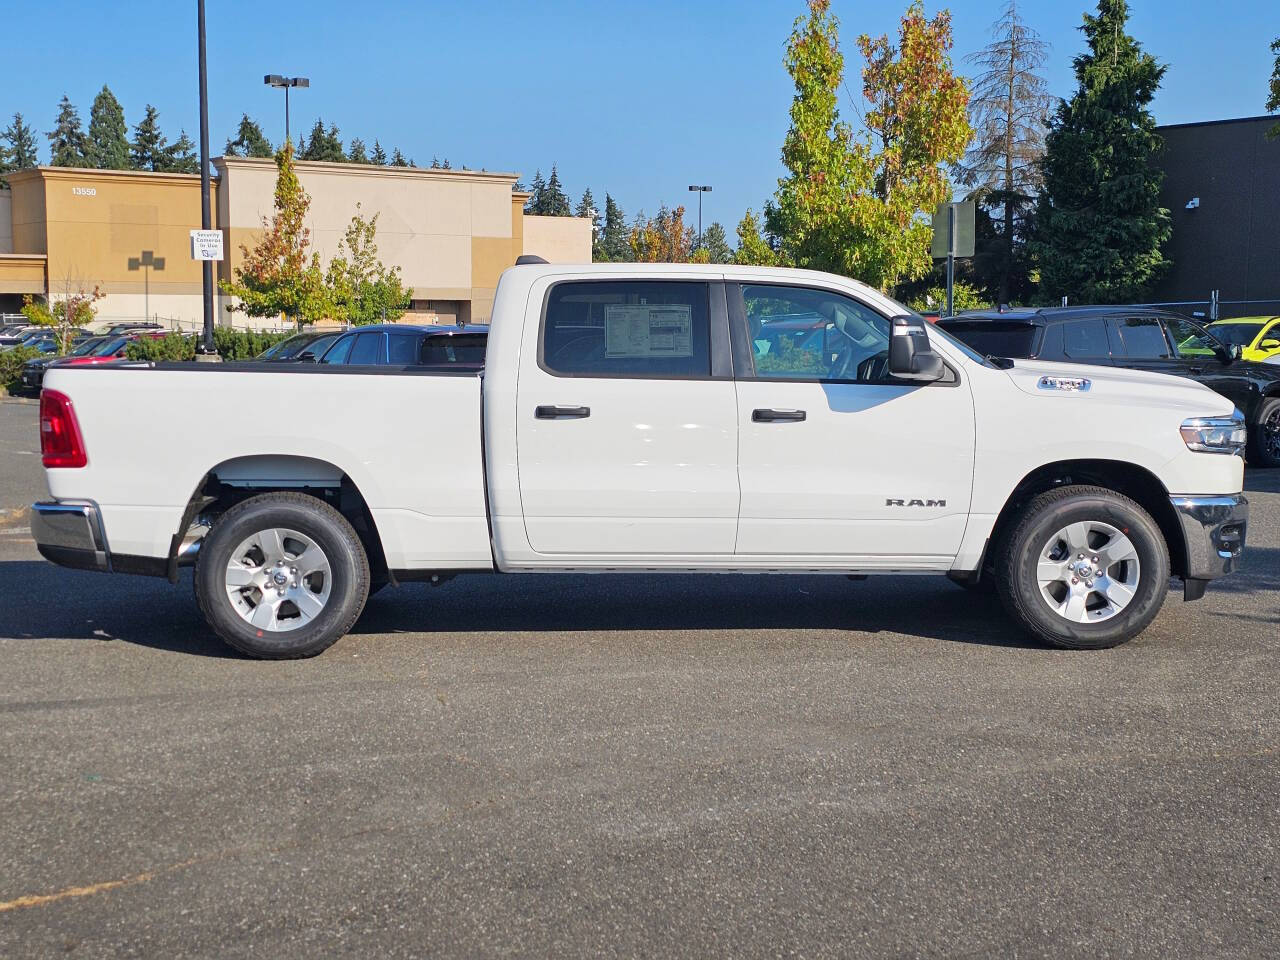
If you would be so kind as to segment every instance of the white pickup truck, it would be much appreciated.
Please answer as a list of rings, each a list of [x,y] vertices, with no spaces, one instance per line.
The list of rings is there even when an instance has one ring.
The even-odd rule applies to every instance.
[[[373,588],[472,572],[698,572],[946,575],[969,587],[993,582],[1012,618],[1043,641],[1070,648],[1105,648],[1131,639],[1154,619],[1176,574],[1189,600],[1237,565],[1245,539],[1247,504],[1242,494],[1244,423],[1229,401],[1192,381],[1121,369],[993,360],[979,356],[874,289],[842,277],[804,271],[722,266],[528,264],[508,269],[498,286],[483,372],[408,366],[128,363],[48,370],[41,406],[43,453],[52,502],[34,504],[32,528],[43,556],[65,566],[169,577],[193,563],[198,606],[220,638],[249,655],[276,658],[316,655],[352,628]]]

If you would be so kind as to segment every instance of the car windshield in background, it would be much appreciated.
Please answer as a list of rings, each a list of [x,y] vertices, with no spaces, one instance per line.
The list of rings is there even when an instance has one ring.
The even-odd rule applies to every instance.
[[[948,320],[940,324],[945,331],[982,355],[1007,358],[1025,358],[1031,355],[1036,336],[1036,327],[1032,324],[983,320],[969,321],[956,321]]]
[[[69,356],[83,356],[92,354],[94,350],[101,346],[108,338],[94,337],[85,340],[78,344],[74,350],[70,351]]]
[[[257,356],[257,360],[275,359],[280,360],[293,358],[302,352],[317,339],[316,334],[306,333],[290,337],[270,347]]]
[[[1211,326],[1210,331],[1218,340],[1229,346],[1233,345],[1243,347],[1248,347],[1258,335],[1264,324],[1260,323],[1218,323]]]
[[[105,339],[86,354],[93,357],[108,356],[114,353],[127,344],[129,338],[125,337],[111,337]]]

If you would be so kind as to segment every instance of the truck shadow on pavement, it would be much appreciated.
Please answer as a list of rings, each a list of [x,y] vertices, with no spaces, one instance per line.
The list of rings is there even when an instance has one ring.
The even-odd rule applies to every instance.
[[[843,576],[730,576],[673,574],[669,575],[598,575],[462,576],[438,588],[415,583],[385,590],[371,599],[352,634],[512,634],[538,632],[791,631],[900,634],[943,641],[1004,647],[1040,648],[1006,620],[995,597],[969,593],[937,577],[890,577],[852,583]],[[0,637],[37,641],[74,640],[118,641],[150,648],[207,657],[238,657],[216,638],[198,614],[187,572],[175,587],[159,579],[105,575],[64,570],[41,561],[0,562],[0,595],[8,598],[0,611]]]
[[[590,575],[536,575],[512,577],[483,575],[462,576],[439,587],[414,584],[384,590],[370,601],[352,633],[358,635],[401,634],[515,634],[549,632],[812,631],[839,635],[889,633],[945,642],[1043,650],[1006,619],[995,596],[970,593],[935,577],[887,577],[852,583],[843,576]],[[0,562],[0,595],[9,598],[0,612],[0,636],[34,641],[64,639],[115,641],[202,657],[237,657],[203,624],[192,596],[189,572],[174,586],[155,579],[65,571],[41,561]],[[1280,548],[1257,548],[1247,551],[1245,568],[1210,589],[1238,594],[1274,590],[1280,586]]]

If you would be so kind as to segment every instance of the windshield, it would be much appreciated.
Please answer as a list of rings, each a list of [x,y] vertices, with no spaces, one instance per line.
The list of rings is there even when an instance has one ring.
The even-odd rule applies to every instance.
[[[70,351],[69,356],[82,356],[90,354],[97,347],[103,342],[103,338],[90,338],[78,344],[74,350]]]
[[[282,359],[291,357],[302,351],[310,343],[317,338],[314,334],[298,334],[273,345],[258,355],[257,359]]]
[[[109,338],[98,344],[86,355],[95,357],[106,356],[113,354],[125,345],[129,341],[124,337],[117,337],[113,338]]]
[[[1214,323],[1208,330],[1223,344],[1245,347],[1249,346],[1259,333],[1263,325],[1262,323]]]

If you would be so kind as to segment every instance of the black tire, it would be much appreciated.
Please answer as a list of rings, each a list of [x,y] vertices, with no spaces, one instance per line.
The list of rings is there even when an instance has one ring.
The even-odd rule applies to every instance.
[[[1001,544],[996,557],[996,586],[1008,614],[1036,638],[1062,649],[1104,649],[1125,643],[1143,631],[1157,615],[1168,592],[1169,570],[1168,548],[1158,525],[1136,502],[1115,492],[1094,486],[1068,485],[1040,494],[1027,504]],[[1053,609],[1041,589],[1038,572],[1042,552],[1057,532],[1079,522],[1108,524],[1129,539],[1137,558],[1137,580],[1127,604],[1098,622],[1077,622]],[[1088,602],[1105,606],[1107,600],[1099,594],[1089,594]]]
[[[1267,468],[1280,468],[1280,397],[1270,397],[1262,400],[1259,404],[1256,420],[1249,428],[1248,433],[1249,446],[1248,451],[1248,459],[1251,465]]]
[[[206,621],[223,641],[245,654],[261,659],[292,659],[313,656],[323,651],[349,631],[363,610],[370,588],[370,568],[364,548],[350,523],[329,505],[314,497],[293,493],[267,493],[245,500],[225,512],[206,536],[199,552],[194,577],[197,602]],[[255,628],[237,609],[229,595],[226,578],[233,552],[248,538],[275,527],[295,531],[314,541],[327,561],[331,578],[325,603],[313,619],[296,628],[276,630]]]

